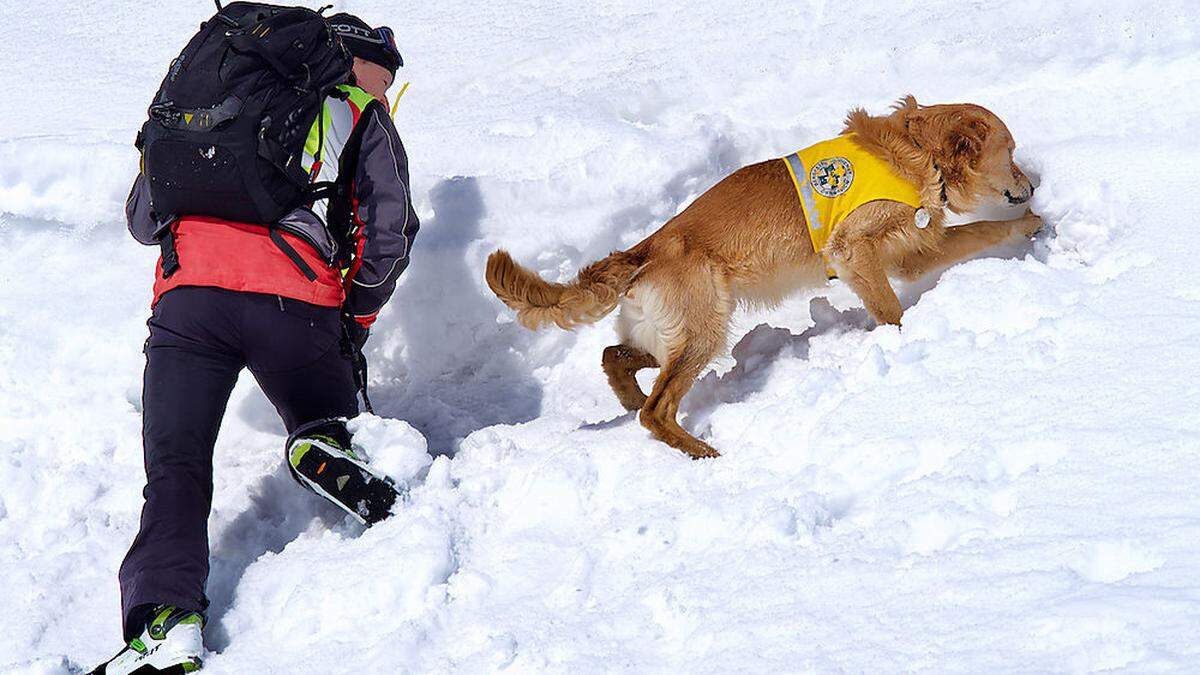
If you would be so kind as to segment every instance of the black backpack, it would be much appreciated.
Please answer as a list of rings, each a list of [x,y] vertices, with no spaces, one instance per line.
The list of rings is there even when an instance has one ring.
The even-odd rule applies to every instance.
[[[353,59],[320,14],[310,9],[234,1],[205,23],[169,67],[138,138],[154,213],[161,221],[184,215],[204,215],[242,222],[270,225],[297,206],[333,194],[332,184],[314,184],[301,166],[302,152],[310,129],[322,110],[326,93],[349,77]]]

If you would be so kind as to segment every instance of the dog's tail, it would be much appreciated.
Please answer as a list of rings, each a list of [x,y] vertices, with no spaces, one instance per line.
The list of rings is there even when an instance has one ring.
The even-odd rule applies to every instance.
[[[629,251],[617,252],[584,268],[573,282],[565,284],[547,282],[532,271],[516,263],[505,250],[497,250],[489,256],[486,267],[486,281],[498,298],[517,312],[517,320],[527,328],[534,329],[553,323],[564,329],[571,329],[578,325],[597,321],[614,309],[620,297],[631,285],[640,267],[639,256]]]

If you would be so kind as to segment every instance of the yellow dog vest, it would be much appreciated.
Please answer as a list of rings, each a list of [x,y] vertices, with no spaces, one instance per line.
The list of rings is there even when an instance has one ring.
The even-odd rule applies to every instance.
[[[921,201],[915,186],[898,175],[887,162],[869,153],[856,144],[854,134],[846,134],[811,146],[783,158],[802,205],[814,251],[822,252],[834,229],[859,206],[875,200],[889,200],[920,208]]]

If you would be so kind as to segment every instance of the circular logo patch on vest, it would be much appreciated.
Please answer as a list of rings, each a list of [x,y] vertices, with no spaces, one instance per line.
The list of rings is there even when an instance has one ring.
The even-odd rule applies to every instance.
[[[823,159],[816,163],[810,172],[810,184],[817,193],[827,198],[834,198],[849,190],[854,179],[854,172],[851,162],[843,157],[833,157]]]

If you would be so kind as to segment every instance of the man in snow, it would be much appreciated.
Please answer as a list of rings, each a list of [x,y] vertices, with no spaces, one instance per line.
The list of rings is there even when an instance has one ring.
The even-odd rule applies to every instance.
[[[358,414],[356,366],[370,327],[406,267],[419,222],[410,199],[406,154],[387,110],[385,94],[402,62],[390,28],[373,28],[355,16],[338,13],[327,20],[354,59],[351,80],[326,98],[323,118],[314,123],[304,154],[305,169],[317,180],[345,183],[350,195],[338,205],[319,203],[292,211],[273,228],[184,214],[173,223],[156,276],[143,391],[143,437],[147,482],[140,530],[119,571],[127,646],[96,673],[189,672],[200,667],[208,560],[207,520],[212,498],[212,452],[227,401],[241,369],[248,367],[281,416],[289,434],[286,456],[296,480],[368,524],[386,517],[397,495],[394,487],[354,454],[343,419]],[[130,231],[142,244],[162,244],[145,176],[138,174],[126,206]],[[337,227],[353,232],[350,263],[344,269],[317,250]]]

